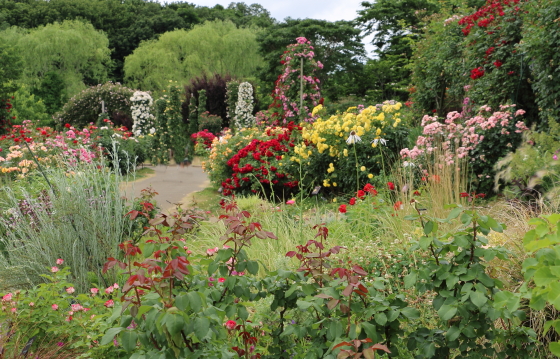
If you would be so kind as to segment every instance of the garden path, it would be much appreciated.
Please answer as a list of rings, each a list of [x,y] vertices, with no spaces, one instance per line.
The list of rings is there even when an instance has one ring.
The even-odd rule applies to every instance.
[[[174,203],[188,203],[188,195],[194,192],[199,191],[207,187],[210,183],[207,174],[203,172],[201,165],[195,161],[190,167],[181,167],[177,165],[167,165],[147,166],[153,169],[155,173],[133,182],[128,183],[124,190],[125,194],[128,198],[134,198],[139,196],[141,191],[150,186],[158,193],[155,197],[157,204],[163,211],[167,212],[175,207]]]

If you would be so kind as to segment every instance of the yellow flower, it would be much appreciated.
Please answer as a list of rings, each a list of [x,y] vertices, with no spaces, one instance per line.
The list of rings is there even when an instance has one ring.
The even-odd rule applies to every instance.
[[[361,166],[360,170],[363,171],[367,170],[366,169],[366,167],[365,166]]]
[[[333,198],[332,202],[333,200],[333,203],[335,203],[337,202],[337,198]]]
[[[368,178],[370,178],[370,179],[374,177],[373,174],[369,173],[371,174],[368,174]]]
[[[345,157],[348,157],[348,150],[346,149],[344,149],[343,153]]]
[[[335,182],[333,182],[333,186],[336,187],[337,185],[337,183]]]

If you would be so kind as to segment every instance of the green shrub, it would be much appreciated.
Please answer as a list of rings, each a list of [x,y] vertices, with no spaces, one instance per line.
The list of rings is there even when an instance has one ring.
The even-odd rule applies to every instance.
[[[222,118],[219,116],[210,114],[207,110],[206,112],[202,113],[198,119],[198,130],[201,131],[207,130],[213,134],[217,134],[221,132],[222,128]]]
[[[59,126],[69,123],[78,128],[86,127],[90,123],[96,123],[102,111],[102,106],[101,102],[104,101],[105,111],[111,116],[109,119],[118,126],[125,125],[128,129],[132,128],[131,102],[130,99],[135,91],[125,87],[118,83],[107,82],[107,83],[89,88],[79,93],[70,99],[63,107],[61,111],[54,116]]]

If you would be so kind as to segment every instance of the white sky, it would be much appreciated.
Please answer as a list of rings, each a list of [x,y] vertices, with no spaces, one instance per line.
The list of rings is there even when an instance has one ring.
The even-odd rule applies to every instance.
[[[287,16],[295,19],[302,18],[308,18],[332,21],[343,20],[353,20],[358,16],[357,11],[363,8],[360,5],[363,0],[244,0],[239,0],[235,1],[229,0],[185,0],[196,5],[213,7],[216,3],[226,7],[232,2],[244,2],[249,5],[255,3],[260,4],[271,13],[271,16],[280,21],[284,20]],[[371,39],[371,35],[363,40],[366,45],[366,50],[370,56],[374,46],[370,45]],[[161,2],[172,2],[174,1],[157,0]]]

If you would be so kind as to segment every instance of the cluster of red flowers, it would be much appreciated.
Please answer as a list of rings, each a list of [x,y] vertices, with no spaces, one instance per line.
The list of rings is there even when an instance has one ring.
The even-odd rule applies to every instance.
[[[378,192],[373,185],[372,185],[368,183],[364,186],[362,190],[358,190],[356,194],[356,197],[352,197],[349,201],[349,205],[355,205],[357,199],[355,198],[364,199],[366,196],[366,194],[370,194],[372,196],[377,196]],[[347,211],[347,205],[343,204],[339,206],[339,212],[342,213],[346,213]],[[392,184],[390,181],[387,185]],[[394,190],[394,186],[393,184],[393,188]],[[391,187],[390,185],[389,188]]]
[[[214,139],[217,137],[212,133],[206,129],[202,131],[196,132],[191,135],[191,140],[196,144],[200,138],[203,141],[206,148],[210,148]]]
[[[265,140],[261,140],[255,139],[228,160],[227,165],[232,168],[233,172],[232,177],[225,180],[222,185],[224,195],[231,195],[235,191],[242,191],[249,190],[256,194],[261,187],[255,181],[268,185],[278,185],[290,188],[294,188],[298,186],[299,182],[293,179],[289,173],[284,173],[279,167],[278,162],[282,160],[282,155],[288,153],[295,145],[291,135],[294,130],[301,131],[302,127],[290,122],[282,132],[278,134],[269,129],[264,133],[271,139]]]
[[[472,70],[471,71],[471,76],[470,74],[471,79],[476,79],[481,77],[484,76],[485,71],[484,70],[482,67],[479,67]]]
[[[497,16],[505,16],[504,7],[511,6],[518,4],[521,0],[487,0],[486,5],[482,7],[477,11],[474,14],[466,16],[460,19],[458,23],[460,25],[464,25],[462,31],[465,36],[469,34],[472,28],[476,25],[480,27],[486,28],[495,20]],[[516,5],[515,10],[519,9]]]

